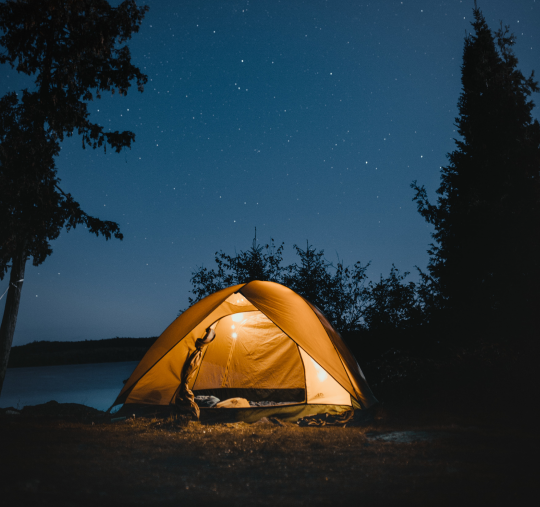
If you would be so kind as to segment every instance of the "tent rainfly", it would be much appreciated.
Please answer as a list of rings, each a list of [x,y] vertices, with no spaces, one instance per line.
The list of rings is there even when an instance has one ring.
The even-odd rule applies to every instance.
[[[189,404],[199,416],[199,408],[194,400],[194,396],[211,395],[223,400],[238,397],[258,403],[255,407],[235,409],[238,420],[255,421],[262,417],[273,416],[293,421],[305,416],[323,413],[338,414],[355,409],[367,409],[377,401],[371,391],[357,362],[337,332],[317,307],[287,287],[273,282],[253,281],[227,288],[205,297],[184,312],[168,327],[147,352],[123,387],[114,404],[165,405],[181,402]],[[274,405],[259,402],[272,401]]]

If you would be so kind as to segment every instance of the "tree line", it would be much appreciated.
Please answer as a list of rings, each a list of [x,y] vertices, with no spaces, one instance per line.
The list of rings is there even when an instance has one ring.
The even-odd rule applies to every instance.
[[[284,243],[276,246],[273,240],[268,244],[260,245],[255,237],[249,249],[230,255],[222,251],[215,252],[215,268],[200,267],[192,275],[192,296],[188,298],[190,306],[208,295],[230,286],[256,280],[271,281],[287,286],[319,308],[339,332],[346,336],[370,333],[379,336],[378,348],[399,345],[394,342],[401,331],[412,329],[426,324],[426,303],[425,296],[429,293],[423,280],[418,283],[406,280],[410,272],[402,272],[393,265],[387,278],[381,275],[378,282],[369,281],[367,273],[370,263],[363,264],[359,262],[347,267],[340,259],[335,264],[327,260],[323,250],[318,250],[307,242],[305,248],[293,245],[298,261],[288,265],[283,262]]]

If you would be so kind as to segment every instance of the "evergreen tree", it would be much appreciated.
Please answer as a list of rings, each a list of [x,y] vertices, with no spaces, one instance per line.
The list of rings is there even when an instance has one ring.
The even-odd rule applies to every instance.
[[[294,248],[301,261],[290,266],[284,281],[287,286],[305,298],[320,309],[339,332],[348,332],[357,330],[363,327],[363,313],[366,306],[366,300],[365,281],[367,277],[366,273],[369,263],[362,265],[359,261],[352,266],[345,266],[343,262],[338,260],[337,267],[325,259],[323,250],[318,251],[307,242],[305,251],[295,244]]]
[[[533,103],[528,97],[539,90],[533,74],[527,79],[517,68],[518,61],[512,50],[515,40],[506,27],[492,33],[479,9],[474,5],[474,32],[465,38],[462,71],[462,92],[459,99],[459,117],[455,120],[461,139],[455,141],[458,148],[448,155],[449,164],[442,169],[437,205],[429,203],[425,188],[412,183],[419,211],[435,229],[429,266],[431,287],[436,286],[439,298],[432,298],[433,306],[443,308],[444,323],[455,331],[459,329],[463,337],[482,332],[509,334],[510,329],[525,331],[533,329],[535,316],[538,312],[540,271],[540,124],[532,118]]]
[[[293,245],[300,262],[292,265],[286,278],[283,283],[326,313],[327,309],[328,294],[331,285],[332,277],[330,270],[332,264],[325,259],[324,250],[318,250],[307,242],[305,251],[297,245]]]
[[[418,328],[423,322],[423,309],[418,297],[418,291],[415,282],[403,282],[410,272],[401,273],[393,264],[388,278],[381,277],[378,283],[370,282],[366,291],[369,297],[369,303],[364,312],[364,321],[370,332],[390,336],[399,331],[405,331]]]
[[[41,264],[52,251],[50,242],[58,236],[63,227],[70,228],[83,223],[92,234],[123,239],[117,224],[86,215],[71,195],[63,192],[59,186],[54,159],[59,152],[59,142],[76,132],[82,136],[83,149],[87,144],[94,148],[109,145],[119,152],[133,142],[134,134],[130,132],[105,132],[104,128],[90,121],[86,103],[106,91],[125,93],[135,79],[141,92],[147,78],[132,63],[128,46],[117,48],[117,44],[129,39],[138,29],[147,8],[138,8],[133,0],[126,0],[114,9],[106,0],[11,0],[0,4],[0,44],[5,50],[0,56],[0,63],[7,63],[20,72],[35,77],[34,91],[23,90],[20,103],[15,94],[9,94],[0,101],[0,279],[11,269],[6,301],[0,332],[0,393],[7,367],[17,317],[26,261],[31,256],[35,265]]]
[[[188,297],[189,306],[217,291],[230,286],[249,282],[254,280],[271,281],[283,283],[285,273],[289,268],[282,266],[283,255],[283,244],[276,248],[273,241],[263,247],[257,243],[256,232],[250,250],[240,252],[232,256],[220,251],[215,253],[216,269],[209,269],[202,266],[192,273],[192,293],[195,297]]]

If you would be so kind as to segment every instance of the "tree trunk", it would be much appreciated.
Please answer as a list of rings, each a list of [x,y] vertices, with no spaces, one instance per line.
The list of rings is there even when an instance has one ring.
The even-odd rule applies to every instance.
[[[25,269],[26,258],[24,246],[13,258],[7,295],[3,317],[0,329],[0,396],[6,372],[11,348],[16,324]]]

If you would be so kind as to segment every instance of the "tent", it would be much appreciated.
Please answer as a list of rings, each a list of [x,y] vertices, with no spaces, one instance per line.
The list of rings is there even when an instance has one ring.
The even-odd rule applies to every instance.
[[[168,405],[179,400],[192,404],[200,414],[193,397],[209,394],[223,400],[238,397],[267,406],[235,409],[239,420],[252,421],[271,415],[290,420],[321,413],[338,414],[355,409],[365,409],[377,402],[357,362],[336,331],[317,307],[287,287],[273,282],[253,281],[221,290],[204,298],[187,309],[168,327],[147,352],[125,384],[113,405]],[[219,410],[202,408],[203,412]]]

